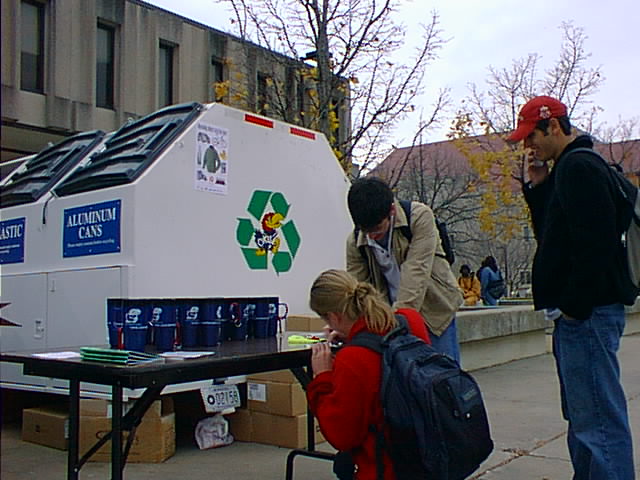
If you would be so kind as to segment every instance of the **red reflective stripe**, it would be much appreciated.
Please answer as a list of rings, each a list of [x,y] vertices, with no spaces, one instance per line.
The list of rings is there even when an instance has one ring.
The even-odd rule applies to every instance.
[[[266,127],[271,128],[273,128],[274,125],[273,121],[263,118],[247,114],[245,114],[245,121]]]
[[[316,136],[315,133],[293,127],[290,127],[290,133],[296,135],[314,140],[315,140]]]

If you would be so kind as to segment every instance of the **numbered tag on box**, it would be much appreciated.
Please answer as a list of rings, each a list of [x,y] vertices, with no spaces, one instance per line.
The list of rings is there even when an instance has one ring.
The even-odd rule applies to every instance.
[[[241,403],[240,398],[239,391],[236,385],[213,385],[200,388],[206,412],[211,413],[220,412],[230,408],[240,407]]]

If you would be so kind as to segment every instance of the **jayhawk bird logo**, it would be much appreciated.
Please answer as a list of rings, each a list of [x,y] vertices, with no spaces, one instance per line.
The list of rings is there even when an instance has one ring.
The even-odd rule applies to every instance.
[[[266,255],[267,251],[270,251],[274,254],[278,252],[281,240],[278,235],[278,230],[282,225],[282,221],[284,220],[284,216],[278,213],[269,212],[265,214],[262,219],[261,224],[262,230],[256,229],[254,236],[255,242],[258,248],[255,255]]]

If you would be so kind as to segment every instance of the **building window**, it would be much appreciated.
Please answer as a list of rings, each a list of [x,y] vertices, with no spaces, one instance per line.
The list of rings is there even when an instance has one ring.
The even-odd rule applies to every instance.
[[[159,69],[158,102],[158,106],[163,107],[174,103],[173,85],[174,71],[173,73],[174,57],[174,47],[161,41],[159,48]]]
[[[270,97],[269,92],[269,87],[271,80],[269,76],[262,74],[258,73],[257,78],[257,84],[256,107],[256,112],[262,115],[266,115],[269,110]]]
[[[211,57],[213,88],[213,97],[214,101],[218,102],[222,102],[226,94],[226,88],[223,88],[224,76],[224,64],[222,60],[214,56]]]
[[[43,93],[44,83],[44,5],[39,3],[27,1],[22,1],[21,6],[21,89],[39,93]]]
[[[115,78],[114,73],[115,36],[115,32],[114,28],[98,22],[97,30],[96,53],[96,106],[111,109],[114,107],[114,82]]]
[[[224,81],[224,70],[223,72],[224,66],[223,61],[215,57],[212,57],[211,61],[213,72],[212,74],[213,82],[219,83]]]

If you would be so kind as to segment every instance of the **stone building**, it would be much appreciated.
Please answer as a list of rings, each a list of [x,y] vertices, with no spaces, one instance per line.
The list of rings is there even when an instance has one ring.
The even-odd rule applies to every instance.
[[[1,166],[3,177],[12,169],[15,159],[39,151],[45,146],[77,132],[98,129],[111,132],[131,118],[139,118],[166,105],[194,101],[205,103],[219,101],[247,110],[312,128],[299,113],[310,108],[308,91],[314,87],[305,73],[312,66],[298,59],[288,58],[236,37],[138,0],[3,0],[1,4],[2,114]],[[337,100],[340,127],[335,133],[338,139],[346,138],[349,121],[347,96]]]

